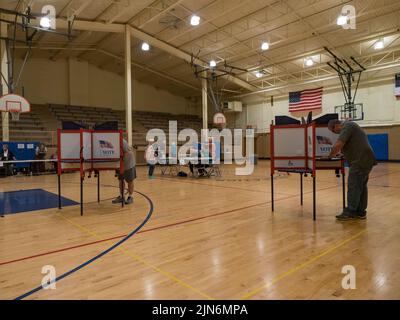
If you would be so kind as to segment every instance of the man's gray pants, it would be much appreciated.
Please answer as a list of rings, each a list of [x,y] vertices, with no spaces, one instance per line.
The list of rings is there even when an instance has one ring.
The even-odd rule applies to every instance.
[[[368,204],[368,188],[367,186],[369,178],[369,175],[372,169],[362,169],[356,166],[350,166],[349,174],[348,179],[348,185],[347,200],[348,206],[346,211],[352,214],[362,214],[366,211]]]

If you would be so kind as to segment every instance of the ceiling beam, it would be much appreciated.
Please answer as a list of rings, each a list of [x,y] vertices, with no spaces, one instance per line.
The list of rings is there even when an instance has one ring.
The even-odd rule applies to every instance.
[[[196,91],[201,91],[201,89],[181,80],[175,78],[164,73],[158,71],[145,65],[133,62],[131,62],[132,65],[141,69],[152,73],[167,79],[175,82],[179,84],[187,87],[192,89]],[[120,56],[117,55],[102,49],[93,49],[96,51],[102,53],[115,59],[120,61],[124,61],[124,57]]]
[[[101,53],[119,61],[124,61],[124,57],[115,54],[105,50],[93,47],[93,48],[88,47],[82,48],[68,48],[64,47],[44,46],[34,46],[30,49],[37,50],[70,50],[79,51],[83,50],[92,52],[95,51]],[[201,88],[190,84],[186,82],[161,72],[142,64],[131,62],[133,66],[152,73],[169,80],[197,91],[201,92]],[[16,49],[27,49],[30,47],[24,46],[16,46]]]
[[[233,98],[239,98],[249,96],[255,94],[260,94],[268,92],[272,92],[275,91],[292,87],[296,87],[304,85],[316,83],[324,81],[333,80],[338,78],[338,75],[331,75],[333,76],[328,76],[326,77],[303,81],[296,83],[291,83],[280,86],[259,90],[255,92],[248,93],[234,96]],[[398,68],[400,67],[400,62],[396,62],[396,63],[387,64],[369,68],[368,69],[363,72],[367,73],[379,71],[387,69]]]
[[[399,34],[399,28],[393,28],[391,29],[378,32],[380,33],[373,34],[349,41],[336,46],[335,50],[360,44],[384,37],[387,37]],[[311,56],[323,54],[327,55],[325,49],[321,48],[320,49],[309,51],[299,54],[293,55],[277,61],[280,64],[289,62],[304,58]],[[289,75],[286,73],[281,73],[277,74],[271,74],[259,79],[254,79],[249,81],[250,83],[265,80],[269,80],[279,76],[283,77]],[[249,71],[257,70],[270,67],[269,65],[266,65],[255,68],[250,68]],[[355,55],[358,59],[362,59],[370,56],[373,54],[369,54],[365,55]],[[383,53],[384,51],[381,51],[372,53],[375,55]],[[304,68],[296,71],[290,73],[295,73],[300,72],[304,70]],[[243,76],[245,73],[239,73],[238,76]],[[389,50],[384,50],[387,51],[393,51],[389,47]],[[318,65],[315,69],[320,67]],[[310,67],[309,70],[313,70]]]
[[[358,16],[357,25],[366,24],[376,20],[382,17],[387,16],[393,15],[400,11],[399,3],[395,3],[386,6],[377,13],[372,10],[363,14]],[[292,46],[293,44],[302,43],[306,41],[314,38],[314,36],[307,36],[296,39],[297,35],[286,39],[286,41],[278,41],[277,43],[271,43],[270,46],[269,53],[281,49]],[[236,63],[243,60],[255,57],[257,54],[255,49],[251,51],[239,53],[227,58],[230,63]],[[321,36],[328,35],[332,33],[337,32],[338,28],[336,24],[329,24],[324,26],[320,26],[319,29],[327,29],[323,31],[319,31]],[[258,37],[259,35],[254,36],[247,40]],[[388,9],[383,13],[381,13],[383,9]],[[285,43],[280,46],[277,45],[283,42]],[[273,31],[280,29],[281,27],[274,29]],[[361,17],[365,17],[365,19],[360,19]]]
[[[147,11],[156,10],[158,5],[162,5],[162,9],[159,9],[159,11],[149,19],[135,27],[142,29],[146,24],[163,15],[174,8],[181,0],[167,6],[160,0],[156,0],[147,7],[142,10],[138,13],[131,17],[129,19],[125,24],[132,25],[136,20],[140,20],[140,17],[146,14]],[[98,41],[95,44],[96,47],[100,47],[105,42],[112,38],[113,33],[108,33]],[[105,23],[112,23],[117,19],[114,17]],[[82,58],[86,52],[82,52],[77,58]]]
[[[189,63],[193,62],[194,63],[204,68],[208,68],[208,63],[202,60],[193,57],[188,53],[171,45],[148,34],[140,30],[130,26],[131,35],[144,41],[155,47],[183,60]],[[222,77],[236,84],[247,90],[252,91],[256,91],[257,87],[254,86],[241,79],[238,78],[231,75],[226,75]]]
[[[298,18],[294,18],[289,22],[283,24],[279,24],[281,19],[292,12],[286,13],[251,28],[243,31],[244,32],[249,32],[249,30],[256,29],[272,23],[274,27],[272,29],[266,30],[245,40],[246,42],[255,40],[264,34],[272,34],[278,30],[285,28],[293,24],[302,21]],[[259,46],[249,49],[248,50],[230,57],[225,57],[227,61],[240,56],[246,55],[246,59],[250,53],[252,57],[261,55],[265,61],[270,54],[271,50],[276,49],[276,43],[270,43],[270,48],[268,52],[260,54],[260,50]],[[235,43],[228,46],[204,53],[200,57],[204,58],[208,56],[212,56],[224,51],[231,49],[238,45],[241,45],[242,42],[235,40]],[[229,23],[219,28],[224,29],[234,26],[239,22],[245,22],[255,15],[259,13],[259,9],[239,19]],[[333,9],[338,8],[348,3],[352,3],[352,0],[347,0],[341,4],[337,4],[324,9],[321,11],[314,13],[309,16],[302,18],[304,19],[319,15]],[[192,43],[209,37],[209,34],[205,34],[182,44],[178,47],[182,48]],[[265,10],[276,5],[280,5],[284,2],[280,0],[261,8],[260,10]],[[176,64],[163,70],[166,71],[172,68],[176,68]],[[273,65],[278,69],[281,67],[277,64],[273,64],[269,63],[269,66]],[[306,5],[300,9],[306,8],[310,5]],[[230,63],[237,62],[235,61],[230,61]],[[235,35],[240,36],[240,33]],[[212,34],[217,31],[213,31]],[[299,40],[303,41],[304,39]]]
[[[130,26],[129,27],[132,36],[149,43],[149,44],[185,61],[191,64],[192,60],[192,56],[188,53],[148,34],[134,27]],[[125,24],[120,24],[116,23],[108,24],[100,22],[92,21],[75,20],[73,26],[73,30],[86,31],[120,33],[125,33]],[[250,84],[243,80],[231,75],[225,75],[224,78],[241,87],[252,92],[259,89],[255,86]],[[68,29],[68,20],[61,18],[57,18],[57,27],[61,29]],[[208,63],[199,59],[193,59],[193,62],[203,67],[207,67]]]
[[[391,81],[393,81],[393,77],[389,77],[386,76],[373,79],[361,82],[359,88],[365,88],[374,85],[382,83],[387,83]],[[326,93],[335,92],[339,92],[343,89],[341,85],[337,85],[331,84],[333,85],[324,86],[324,92]],[[258,95],[259,99],[251,100],[246,103],[254,105],[253,104],[265,102],[266,98],[267,97],[261,97],[261,95]],[[286,93],[287,94],[275,95],[274,96],[274,101],[288,100],[288,94]]]

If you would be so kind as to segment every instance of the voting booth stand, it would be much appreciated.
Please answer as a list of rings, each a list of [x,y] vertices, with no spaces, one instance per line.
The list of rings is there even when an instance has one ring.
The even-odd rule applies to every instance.
[[[66,130],[58,129],[58,181],[59,209],[61,209],[61,174],[68,172],[80,172],[80,197],[81,215],[83,215],[83,183],[87,172],[90,179],[93,172],[97,178],[98,200],[100,203],[100,171],[106,171],[113,170],[122,175],[124,171],[123,152],[123,131],[99,130],[89,130],[85,129],[75,130]],[[121,197],[124,198],[123,189],[124,191],[124,182],[121,178]],[[120,205],[124,206],[124,200]]]
[[[340,158],[329,159],[327,158],[338,138],[338,135],[330,131],[327,125],[312,124],[290,125],[271,125],[270,134],[271,162],[271,201],[272,211],[274,211],[274,176],[275,172],[279,172],[300,173],[300,202],[303,206],[303,177],[310,174],[313,180],[313,219],[316,220],[316,174],[318,170],[334,170],[337,176],[342,175],[342,182],[343,210],[345,207],[345,177],[344,160]]]

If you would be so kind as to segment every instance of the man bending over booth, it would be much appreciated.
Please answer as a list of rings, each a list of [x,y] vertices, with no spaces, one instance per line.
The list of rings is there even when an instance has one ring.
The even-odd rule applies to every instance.
[[[333,147],[329,157],[333,157],[342,152],[345,158],[348,162],[350,166],[348,181],[347,206],[343,212],[335,218],[339,220],[366,219],[366,212],[368,201],[368,191],[367,184],[369,179],[369,175],[373,167],[377,164],[373,150],[368,141],[366,133],[363,130],[357,123],[350,121],[343,122],[338,120],[331,120],[328,124],[329,130],[339,135],[338,139]]]

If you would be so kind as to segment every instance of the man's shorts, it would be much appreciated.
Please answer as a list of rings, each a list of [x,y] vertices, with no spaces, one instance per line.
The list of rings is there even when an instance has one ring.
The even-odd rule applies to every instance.
[[[125,181],[130,182],[134,181],[135,180],[137,176],[136,175],[136,168],[134,167],[130,169],[124,171],[123,178]]]

